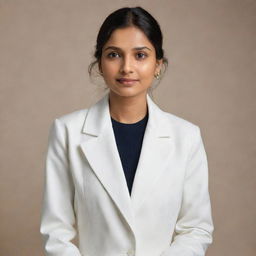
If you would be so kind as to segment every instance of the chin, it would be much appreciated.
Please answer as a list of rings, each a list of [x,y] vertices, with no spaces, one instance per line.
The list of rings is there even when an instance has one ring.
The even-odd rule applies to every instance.
[[[146,94],[148,92],[144,91],[140,91],[133,88],[129,88],[125,87],[127,88],[116,89],[114,90],[110,88],[108,89],[110,89],[110,93],[113,95],[121,97],[134,97],[138,96],[142,94]]]

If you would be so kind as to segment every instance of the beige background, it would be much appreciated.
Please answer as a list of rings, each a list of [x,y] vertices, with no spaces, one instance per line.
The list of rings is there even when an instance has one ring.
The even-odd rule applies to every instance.
[[[155,102],[165,110],[197,124],[201,128],[209,163],[210,187],[215,228],[214,241],[207,252],[207,256],[256,256],[256,208],[255,204],[256,180],[256,138],[255,134],[256,128],[255,78],[256,70],[256,0],[191,0],[153,1],[103,0],[99,1],[65,0],[0,0],[0,102],[1,124],[0,137],[1,141],[0,204],[0,255],[23,256],[33,255],[42,256],[43,252],[39,227],[43,181],[43,163],[50,123],[58,116],[87,107],[101,97],[101,90],[88,79],[87,68],[92,58],[97,33],[100,25],[109,13],[120,7],[140,5],[150,11],[160,23],[164,36],[164,48],[170,63],[166,76],[154,93]]]

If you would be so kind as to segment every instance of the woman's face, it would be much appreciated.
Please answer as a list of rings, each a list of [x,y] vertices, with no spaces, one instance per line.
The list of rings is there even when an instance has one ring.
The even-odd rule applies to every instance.
[[[111,92],[120,96],[133,96],[145,94],[147,93],[147,89],[151,86],[155,74],[158,73],[161,68],[162,60],[157,60],[155,49],[144,33],[139,29],[135,27],[129,27],[125,28],[114,30],[109,40],[107,41],[102,50],[102,54],[99,67],[102,73],[104,79]]]

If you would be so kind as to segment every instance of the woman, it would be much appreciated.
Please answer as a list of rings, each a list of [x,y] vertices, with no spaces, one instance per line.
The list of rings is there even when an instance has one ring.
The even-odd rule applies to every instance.
[[[62,116],[54,120],[50,131],[45,173],[45,187],[40,231],[44,239],[45,253],[49,256],[122,256],[126,255],[147,256],[203,256],[212,240],[213,227],[208,186],[208,170],[207,159],[199,127],[181,118],[160,109],[148,95],[153,83],[160,78],[163,69],[167,64],[162,47],[162,33],[156,20],[146,11],[140,7],[119,9],[108,16],[101,27],[98,35],[95,55],[96,60],[90,67],[89,72],[97,65],[108,89],[108,93],[90,108],[76,111]],[[77,233],[79,242],[77,247],[72,241]]]

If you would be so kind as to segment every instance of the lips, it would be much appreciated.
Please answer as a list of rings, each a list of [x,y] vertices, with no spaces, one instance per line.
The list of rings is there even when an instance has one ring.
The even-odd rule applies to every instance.
[[[126,87],[128,86],[128,87],[132,86],[136,84],[138,80],[136,79],[121,78],[117,79],[116,79],[119,84],[121,84]]]
[[[133,79],[123,78],[119,78],[121,79],[117,79],[117,81],[124,82],[130,82],[139,81],[137,79]]]

